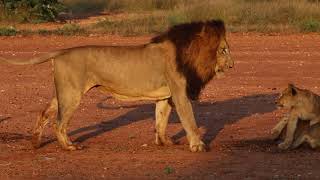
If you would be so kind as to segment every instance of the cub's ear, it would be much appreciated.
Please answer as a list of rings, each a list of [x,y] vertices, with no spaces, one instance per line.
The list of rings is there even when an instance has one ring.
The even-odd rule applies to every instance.
[[[298,92],[297,88],[292,84],[290,84],[292,83],[288,84],[288,88],[292,95],[293,96],[295,96]]]

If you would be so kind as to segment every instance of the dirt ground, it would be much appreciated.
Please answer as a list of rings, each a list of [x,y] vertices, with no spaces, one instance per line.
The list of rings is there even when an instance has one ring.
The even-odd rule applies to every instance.
[[[0,179],[98,179],[102,178],[141,179],[301,179],[320,179],[320,153],[305,146],[296,150],[284,151],[278,150],[277,143],[271,140],[269,131],[277,122],[284,112],[276,108],[274,100],[289,81],[320,94],[320,34],[273,35],[246,34],[228,34],[229,41],[236,67],[228,72],[223,79],[215,79],[211,81],[201,95],[200,102],[194,103],[197,122],[203,134],[203,138],[210,148],[209,152],[201,153],[189,153],[187,139],[175,112],[171,117],[167,133],[179,143],[170,147],[154,145],[154,104],[150,102],[121,102],[95,90],[90,91],[83,99],[80,107],[75,113],[69,127],[69,134],[73,140],[85,146],[84,150],[69,152],[62,150],[56,141],[51,125],[47,128],[43,139],[44,145],[38,150],[33,149],[30,142],[30,135],[38,113],[46,106],[53,94],[53,83],[51,62],[38,65],[16,66],[0,63]],[[30,37],[0,37],[0,57],[27,57],[57,49],[88,44],[113,45],[132,45],[146,43],[150,37],[123,38],[114,36],[80,37],[34,36]]]

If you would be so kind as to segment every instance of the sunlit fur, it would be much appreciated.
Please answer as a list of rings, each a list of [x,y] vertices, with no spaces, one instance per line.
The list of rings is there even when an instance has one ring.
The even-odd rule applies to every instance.
[[[226,33],[223,21],[217,20],[211,20],[213,21],[191,23],[174,26],[166,32],[152,39],[152,43],[160,43],[169,40],[176,46],[176,52],[177,70],[185,76],[187,80],[187,87],[186,91],[190,99],[197,99],[202,88],[217,74],[221,76],[226,69],[233,67],[234,64],[230,54],[229,46],[226,39]]]

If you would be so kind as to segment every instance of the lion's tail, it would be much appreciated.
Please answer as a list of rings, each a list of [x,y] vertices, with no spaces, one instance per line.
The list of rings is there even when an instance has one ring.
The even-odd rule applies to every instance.
[[[29,60],[17,59],[7,59],[0,57],[0,61],[4,61],[10,64],[18,65],[22,65],[39,64],[47,61],[64,53],[64,51],[62,50],[59,51],[47,53],[41,56],[28,59]]]

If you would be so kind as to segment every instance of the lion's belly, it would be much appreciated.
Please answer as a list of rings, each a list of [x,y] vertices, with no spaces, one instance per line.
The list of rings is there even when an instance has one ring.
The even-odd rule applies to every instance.
[[[141,100],[157,100],[166,99],[170,97],[171,95],[169,87],[165,86],[164,86],[157,89],[149,91],[143,90],[142,90],[139,92],[135,92],[128,89],[127,90],[125,89],[116,88],[100,87],[100,90],[111,93],[115,98],[122,100],[130,101]]]

